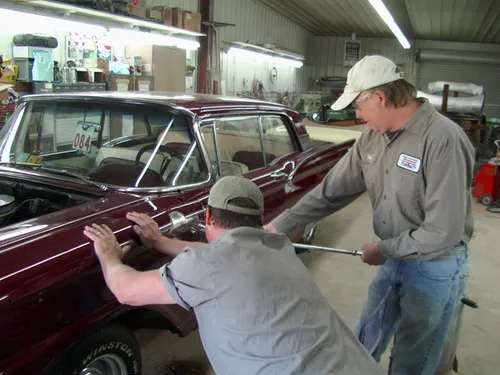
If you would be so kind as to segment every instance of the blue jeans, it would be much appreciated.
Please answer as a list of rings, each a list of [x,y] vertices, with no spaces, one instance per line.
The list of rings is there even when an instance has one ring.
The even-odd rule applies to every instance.
[[[394,343],[391,353],[391,375],[432,375],[439,369],[441,371],[454,356],[461,309],[461,300],[464,296],[467,288],[469,272],[469,252],[468,245],[456,247],[437,259],[428,261],[390,260],[380,267],[377,275],[370,285],[368,294],[356,332],[360,338],[360,330],[373,318],[373,314],[387,295],[380,329],[381,334],[379,343],[372,354],[378,363],[394,334]],[[442,354],[448,357],[441,359]]]

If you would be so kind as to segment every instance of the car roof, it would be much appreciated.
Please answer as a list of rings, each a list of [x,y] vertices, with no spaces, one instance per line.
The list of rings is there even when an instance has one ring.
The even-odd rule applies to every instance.
[[[167,105],[171,104],[189,109],[194,111],[222,107],[231,107],[260,108],[265,107],[269,109],[273,108],[280,111],[292,109],[281,104],[269,102],[248,98],[225,96],[221,95],[166,92],[117,92],[105,91],[103,92],[82,92],[60,93],[53,93],[29,95],[24,97],[25,100],[36,100],[44,98],[49,99],[68,99],[73,98],[83,100],[101,99],[114,100],[131,100],[155,104],[161,103]]]

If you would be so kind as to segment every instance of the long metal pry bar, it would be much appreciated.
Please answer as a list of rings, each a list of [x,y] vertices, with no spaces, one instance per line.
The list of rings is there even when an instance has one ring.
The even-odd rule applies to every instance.
[[[357,256],[362,256],[363,252],[362,251],[354,250],[348,250],[332,248],[319,246],[302,244],[298,243],[294,243],[293,246],[298,249],[310,250],[315,251],[333,252],[336,253],[345,254]]]

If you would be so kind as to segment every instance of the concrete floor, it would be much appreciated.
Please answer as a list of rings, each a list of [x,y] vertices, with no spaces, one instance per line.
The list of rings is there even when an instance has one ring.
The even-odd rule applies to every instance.
[[[486,212],[481,204],[474,203],[475,235],[471,243],[471,271],[469,297],[479,303],[479,309],[465,308],[462,335],[458,351],[459,367],[459,375],[495,375],[499,373],[500,363],[500,293],[497,286],[500,263],[500,215]],[[368,285],[378,268],[363,264],[359,258],[345,255],[321,253],[300,255],[332,306],[353,330],[357,323]],[[319,227],[314,244],[350,249],[358,248],[363,244],[377,239],[372,230],[372,212],[368,197],[364,195],[348,207],[326,219]],[[181,339],[169,333],[153,331],[139,331],[138,335],[143,351],[144,375],[164,375],[166,365],[172,360],[189,360],[203,364],[207,363],[197,332]],[[388,358],[387,352],[380,365],[387,369]],[[203,372],[212,375],[213,371],[209,369]]]

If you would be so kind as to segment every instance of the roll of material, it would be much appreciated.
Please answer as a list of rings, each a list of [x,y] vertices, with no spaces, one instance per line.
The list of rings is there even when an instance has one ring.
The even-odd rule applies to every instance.
[[[449,90],[452,91],[470,94],[473,95],[483,95],[483,87],[481,86],[470,83],[453,82],[441,81],[437,81],[435,82],[430,82],[428,85],[428,91],[431,93],[440,93],[443,91],[445,83],[449,85]]]
[[[16,46],[23,46],[49,48],[54,49],[58,47],[58,41],[55,37],[35,34],[31,34],[27,33],[28,34],[18,34],[13,37],[13,44]]]
[[[482,113],[484,105],[485,97],[484,95],[475,95],[477,96],[461,97],[448,97],[447,104],[447,112],[464,113],[478,115]],[[419,97],[426,98],[433,107],[437,110],[441,111],[442,101],[442,96],[418,91],[416,96]]]

